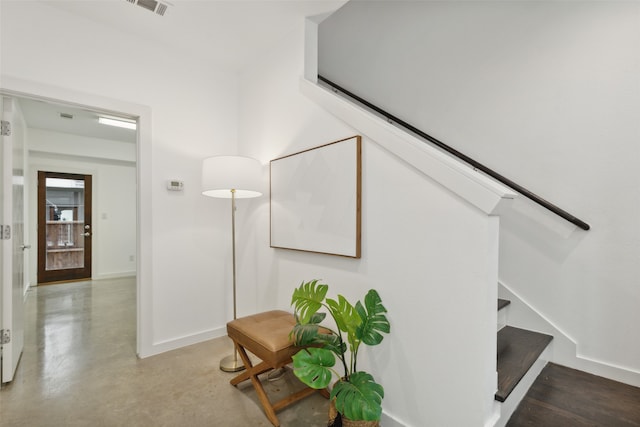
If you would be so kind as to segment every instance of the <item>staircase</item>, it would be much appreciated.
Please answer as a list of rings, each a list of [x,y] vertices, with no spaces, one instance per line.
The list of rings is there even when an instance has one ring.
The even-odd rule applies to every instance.
[[[499,298],[497,306],[498,312],[497,355],[498,389],[495,395],[495,400],[499,402],[501,415],[495,427],[500,427],[505,425],[526,393],[549,360],[550,354],[549,345],[553,338],[552,336],[506,325],[507,313],[510,301]]]

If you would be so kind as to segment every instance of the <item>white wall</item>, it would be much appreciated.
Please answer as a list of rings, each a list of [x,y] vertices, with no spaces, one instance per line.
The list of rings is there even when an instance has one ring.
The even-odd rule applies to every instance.
[[[387,426],[458,425],[482,425],[487,417],[495,389],[485,388],[488,358],[495,364],[494,347],[485,337],[495,335],[495,318],[492,324],[486,308],[495,306],[496,288],[487,283],[497,279],[497,218],[489,217],[397,158],[368,138],[363,137],[362,259],[355,259],[269,248],[269,207],[267,198],[254,200],[245,210],[247,230],[241,244],[244,261],[252,267],[240,269],[243,277],[239,286],[239,312],[243,314],[275,308],[290,309],[291,292],[303,281],[318,278],[329,284],[331,295],[342,294],[350,300],[361,299],[369,288],[377,288],[389,313],[392,332],[379,347],[362,349],[361,367],[370,369],[386,390],[383,424]],[[302,75],[304,30],[300,27],[253,64],[241,77],[240,122],[251,124],[240,128],[240,141],[242,150],[266,163],[274,158],[354,135],[355,131],[320,109],[298,91],[299,79]]]
[[[37,171],[45,171],[88,174],[92,176],[92,215],[92,278],[97,279],[136,275],[136,185],[135,144],[91,138],[32,128],[28,130],[29,164],[29,172],[30,206],[37,206]],[[34,249],[30,265],[30,276],[35,278],[37,274],[37,209],[31,209],[29,219],[31,244]]]
[[[143,356],[223,334],[226,321],[230,318],[229,271],[228,205],[200,195],[200,171],[202,158],[217,154],[236,153],[237,125],[237,79],[233,74],[203,67],[192,58],[157,45],[105,28],[101,24],[70,15],[43,2],[2,2],[1,25],[2,76],[29,82],[21,86],[35,90],[45,87],[51,93],[69,94],[80,99],[98,100],[120,105],[146,106],[152,113],[144,146],[138,145],[138,178],[140,184],[148,185],[138,196],[143,208],[140,226],[149,228],[149,232],[139,244],[149,251],[147,260],[137,260],[151,271],[140,285],[145,318],[139,328],[143,336],[137,336],[144,344],[139,350]],[[167,192],[166,179],[182,179],[186,185],[183,192]]]
[[[520,199],[501,222],[501,252],[500,279],[548,319],[576,340],[579,354],[627,370],[627,382],[640,375],[640,340],[629,338],[640,336],[640,289],[637,285],[640,274],[640,173],[636,163],[640,155],[638,118],[640,114],[640,4],[633,2],[493,2],[388,2],[351,2],[321,24],[320,73],[449,144],[591,224],[590,232],[580,230]]]

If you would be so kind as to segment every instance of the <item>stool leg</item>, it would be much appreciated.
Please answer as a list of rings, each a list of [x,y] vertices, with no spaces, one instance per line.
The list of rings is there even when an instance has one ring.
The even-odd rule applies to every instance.
[[[268,369],[260,370],[267,365],[263,362],[255,367],[254,368],[244,348],[237,343],[234,343],[246,367],[246,371],[242,374],[232,380],[232,384],[238,378],[247,376],[251,381],[253,386],[269,420],[275,427],[279,427],[280,423],[277,417],[274,409],[260,381],[256,376]],[[235,383],[237,384],[247,378],[245,378]]]
[[[244,381],[248,380],[252,374],[255,375],[259,375],[273,368],[265,362],[261,362],[261,363],[252,368],[250,371],[245,371],[230,380],[230,384],[235,386]]]

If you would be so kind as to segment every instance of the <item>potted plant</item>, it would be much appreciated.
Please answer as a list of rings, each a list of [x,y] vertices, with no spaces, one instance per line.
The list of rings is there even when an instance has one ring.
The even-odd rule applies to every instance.
[[[384,393],[383,387],[375,381],[371,374],[358,370],[357,363],[358,354],[363,344],[371,346],[379,344],[383,339],[382,333],[390,333],[390,325],[385,315],[386,311],[376,290],[369,290],[364,299],[364,304],[359,301],[354,306],[341,295],[335,300],[326,297],[328,286],[313,280],[302,284],[294,290],[291,303],[295,310],[296,324],[290,334],[296,345],[304,348],[293,356],[294,373],[304,384],[317,389],[326,388],[332,380],[334,373],[338,379],[331,391],[330,398],[337,411],[337,425],[359,425],[378,426],[382,409],[381,404]],[[337,328],[333,329],[321,323],[327,315],[320,309],[325,309],[333,319]],[[343,375],[333,369],[338,359],[342,366]],[[347,348],[349,352],[347,361]]]

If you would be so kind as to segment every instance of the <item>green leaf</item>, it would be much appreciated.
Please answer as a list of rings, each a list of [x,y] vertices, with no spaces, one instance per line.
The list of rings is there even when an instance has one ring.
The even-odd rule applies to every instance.
[[[346,344],[340,340],[340,337],[332,333],[331,334],[319,333],[316,338],[316,343],[321,345],[325,348],[333,352],[337,355],[340,356],[346,352]]]
[[[339,381],[332,390],[330,396],[331,399],[335,398],[336,410],[349,419],[354,421],[358,420],[371,421],[379,420],[381,415],[381,403],[384,396],[384,389],[380,384],[376,383],[371,375],[365,372],[355,372],[349,377],[349,381]]]
[[[302,382],[310,387],[317,389],[326,388],[332,380],[332,372],[330,368],[335,365],[335,358],[332,352],[323,348],[312,348],[314,347],[301,350],[292,357],[293,361],[294,371],[295,376],[299,378]]]
[[[324,299],[328,289],[328,285],[324,284],[318,284],[318,280],[313,280],[306,283],[302,283],[299,288],[295,289],[292,296],[291,304],[293,306],[300,323],[304,324],[309,323],[316,313],[322,306],[322,302]]]
[[[290,334],[290,337],[296,346],[301,347],[307,346],[321,343],[318,339],[319,333],[319,326],[315,324],[301,324],[297,323],[293,328]]]
[[[376,291],[371,289],[365,297],[365,307],[359,301],[356,305],[356,310],[362,322],[358,327],[356,331],[356,337],[366,344],[371,346],[379,344],[384,339],[380,332],[390,333],[390,324],[384,313],[388,312],[382,304],[381,298]]]
[[[310,319],[309,322],[311,324],[320,324],[326,317],[326,313],[323,312],[319,313],[316,312]]]
[[[351,335],[355,333],[356,328],[363,322],[355,309],[342,295],[338,295],[338,301],[331,299],[327,299],[326,302],[334,318],[339,329],[344,332]]]
[[[303,324],[297,323],[293,328],[289,336],[294,343],[294,345],[299,347],[312,346],[314,345],[323,347],[335,353],[339,356],[345,352],[346,352],[346,344],[342,342],[338,336],[330,332],[325,334],[326,329],[319,325],[313,324]]]

